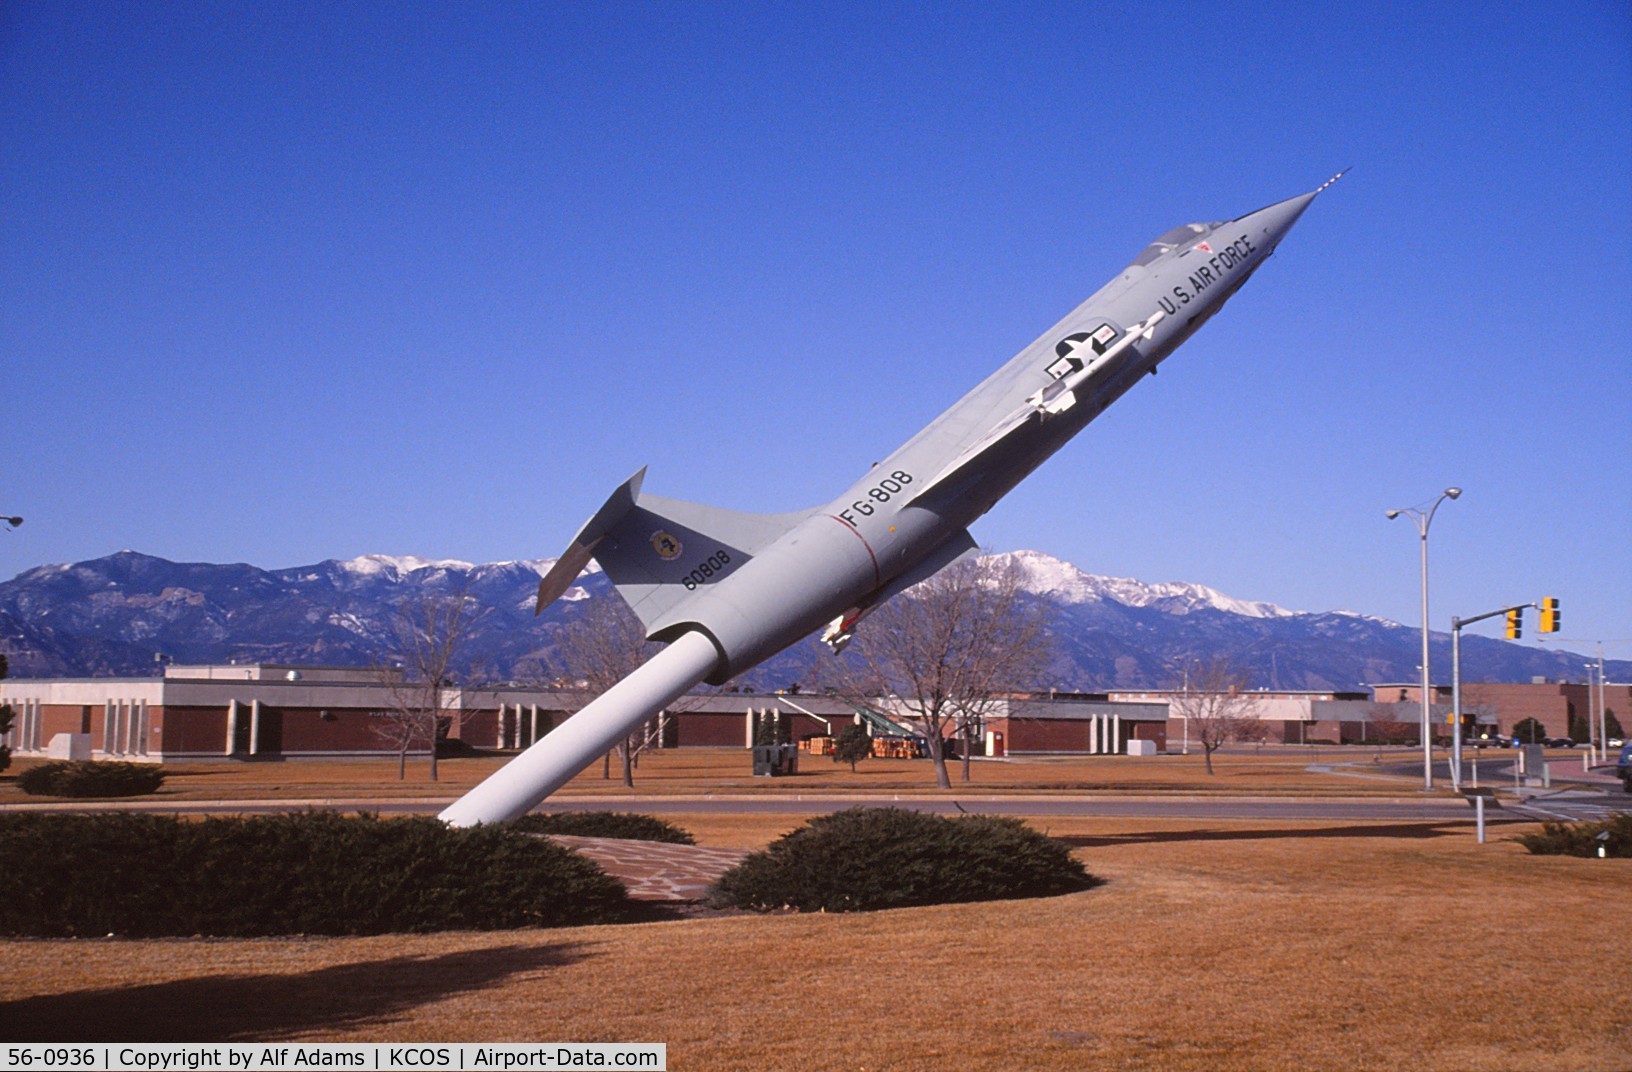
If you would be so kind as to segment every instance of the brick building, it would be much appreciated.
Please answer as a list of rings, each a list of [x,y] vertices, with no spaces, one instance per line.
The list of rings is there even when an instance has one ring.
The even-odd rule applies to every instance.
[[[12,705],[15,720],[6,740],[18,756],[44,756],[57,735],[84,735],[94,757],[148,762],[315,757],[395,756],[397,748],[379,732],[382,714],[391,708],[391,687],[380,671],[363,668],[232,664],[166,667],[161,678],[15,679],[0,681],[0,701]],[[1007,700],[981,730],[994,752],[1125,752],[1128,739],[1152,740],[1165,747],[1165,707],[1109,704],[1104,697],[1059,696],[1051,701],[1044,696]],[[792,739],[835,735],[858,716],[853,706],[832,696],[720,692],[688,695],[637,732],[649,748],[750,746],[755,714],[780,713]],[[524,749],[594,697],[579,691],[506,685],[487,689],[444,689],[439,699],[445,736],[479,749]],[[883,703],[873,720],[883,728],[894,718],[904,735],[913,731],[901,714]]]
[[[369,669],[235,664],[220,666],[168,666],[158,678],[11,679],[0,682],[0,700],[11,705],[15,714],[9,740],[18,755],[44,755],[53,738],[62,734],[87,736],[94,756],[141,761],[341,755],[396,754],[376,731],[380,711],[389,706],[388,689],[378,672]],[[445,712],[457,726],[461,713],[459,692],[449,689],[444,698]]]
[[[1580,727],[1597,709],[1599,688],[1581,683],[1538,681],[1526,683],[1462,683],[1464,713],[1471,713],[1495,733],[1511,736],[1514,726],[1530,717],[1540,722],[1548,737],[1574,737],[1572,723]],[[1384,683],[1369,686],[1376,702],[1414,708],[1420,704],[1421,683]],[[1627,713],[1632,710],[1632,685],[1609,683],[1602,688],[1605,710],[1625,729],[1632,729]],[[1430,700],[1435,709],[1451,710],[1452,690],[1449,684],[1431,686]]]
[[[1168,710],[1165,701],[1145,703],[1113,702],[1106,694],[1040,693],[999,701],[993,713],[985,719],[984,736],[988,743],[986,754],[1064,753],[1087,754],[1118,754],[1128,752],[1128,741],[1152,741],[1158,753],[1168,750]]]
[[[1335,691],[1256,690],[1237,694],[1243,697],[1242,715],[1257,719],[1262,726],[1264,739],[1270,743],[1358,742],[1366,739],[1368,727],[1375,716],[1371,699],[1366,693]],[[1165,729],[1167,738],[1175,742],[1191,737],[1186,717],[1174,713],[1173,701],[1186,695],[1185,690],[1128,690],[1111,692],[1106,695],[1112,703],[1158,703],[1168,710]]]

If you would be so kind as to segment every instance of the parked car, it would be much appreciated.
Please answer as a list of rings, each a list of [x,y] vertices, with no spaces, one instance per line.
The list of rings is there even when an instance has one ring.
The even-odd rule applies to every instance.
[[[1547,747],[1554,748],[1575,748],[1576,742],[1572,739],[1567,737],[1547,738],[1544,743]]]
[[[1623,786],[1628,793],[1632,793],[1632,742],[1625,742],[1622,746],[1618,756],[1616,771],[1617,776],[1621,778]]]

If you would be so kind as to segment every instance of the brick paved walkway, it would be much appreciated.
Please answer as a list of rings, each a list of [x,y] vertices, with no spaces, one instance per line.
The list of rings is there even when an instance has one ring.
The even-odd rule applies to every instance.
[[[609,874],[623,882],[633,900],[690,903],[700,901],[708,885],[748,854],[740,850],[714,849],[647,841],[564,835],[548,835],[555,841],[594,860]]]

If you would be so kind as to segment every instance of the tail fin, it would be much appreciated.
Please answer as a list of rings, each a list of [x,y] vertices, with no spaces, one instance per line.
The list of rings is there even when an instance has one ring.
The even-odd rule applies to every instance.
[[[586,524],[540,583],[535,613],[540,613],[567,589],[593,557],[645,626],[649,627],[694,591],[731,573],[815,511],[773,515],[744,513],[643,494],[640,490],[647,470],[643,468],[618,488]]]

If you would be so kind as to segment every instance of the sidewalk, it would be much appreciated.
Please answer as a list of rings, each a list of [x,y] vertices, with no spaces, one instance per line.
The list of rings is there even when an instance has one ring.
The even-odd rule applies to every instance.
[[[745,851],[707,848],[658,842],[565,835],[548,835],[552,841],[592,859],[609,874],[623,882],[634,901],[695,903],[702,900],[708,886],[747,855]]]

